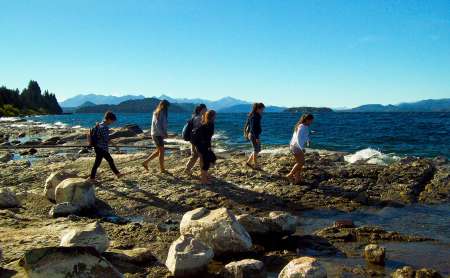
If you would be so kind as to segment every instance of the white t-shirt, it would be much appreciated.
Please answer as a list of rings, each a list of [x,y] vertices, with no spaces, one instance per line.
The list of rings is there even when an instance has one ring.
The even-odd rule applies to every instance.
[[[290,146],[304,150],[306,145],[310,140],[310,133],[309,128],[307,125],[301,124],[298,128],[293,134],[290,144]]]

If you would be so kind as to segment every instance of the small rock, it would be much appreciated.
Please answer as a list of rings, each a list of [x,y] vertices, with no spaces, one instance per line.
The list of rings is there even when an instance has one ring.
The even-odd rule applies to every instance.
[[[372,264],[383,265],[384,265],[385,255],[385,248],[381,247],[376,244],[370,244],[365,247],[364,252],[364,256],[367,262]]]
[[[190,236],[184,236],[182,235],[170,246],[166,262],[166,266],[173,275],[177,277],[187,277],[185,276],[197,277],[194,275],[200,275],[205,272],[209,263],[212,259],[214,255],[213,250],[202,242]]]
[[[75,178],[78,176],[74,173],[66,170],[62,170],[57,172],[53,172],[46,180],[45,184],[44,193],[48,200],[55,201],[55,191],[57,186],[64,180],[70,178]]]
[[[72,214],[78,214],[80,211],[80,207],[71,203],[67,202],[63,202],[65,203],[60,203],[53,206],[49,213],[50,216],[54,218],[61,217],[65,217]]]
[[[33,249],[26,252],[19,262],[20,266],[25,269],[28,277],[98,277],[119,278],[123,277],[119,271],[105,259],[92,247],[47,247],[43,248]]]
[[[82,209],[89,209],[95,207],[95,193],[93,184],[88,181],[84,179],[78,178],[70,178],[62,181],[56,188],[55,193],[55,197],[56,203],[61,203],[68,202],[78,206]]]
[[[404,268],[398,269],[391,274],[391,277],[394,278],[415,278],[415,271],[412,267],[408,266],[405,266]]]
[[[60,246],[68,247],[75,246],[87,246],[94,247],[99,253],[103,253],[109,246],[109,240],[106,232],[98,221],[81,228],[76,228],[70,229],[63,233],[61,241]]]
[[[229,263],[229,264],[225,265],[224,270],[224,278],[267,278],[267,272],[264,265],[261,261],[253,259],[244,259],[244,260]]]
[[[18,134],[18,138],[22,138],[26,136],[26,133],[24,132],[22,132]]]
[[[350,219],[342,219],[340,220],[336,220],[334,224],[334,227],[341,228],[354,228],[355,226],[352,220]]]
[[[7,152],[9,153],[6,153],[2,155],[0,155],[0,162],[6,163],[7,162],[8,162],[13,159],[14,156],[13,153]]]
[[[225,208],[221,208],[211,211],[205,208],[198,208],[184,214],[180,224],[180,233],[183,235],[191,235],[207,244],[208,246],[212,247],[216,255],[221,255],[227,253],[236,253],[249,251],[252,245],[252,241],[250,236],[244,228],[236,219],[233,213],[229,210]]]
[[[418,278],[442,278],[443,276],[441,275],[436,271],[432,269],[423,268],[418,270],[417,269],[415,277]]]
[[[301,257],[291,261],[283,268],[278,277],[279,278],[326,278],[327,276],[326,270],[323,267],[318,260],[312,257]]]
[[[0,189],[0,208],[11,208],[20,206],[20,204],[17,198],[15,193],[11,191],[7,188],[4,188]]]
[[[32,149],[29,149],[28,153],[31,155],[33,155],[37,153],[37,149],[34,148],[30,148]]]

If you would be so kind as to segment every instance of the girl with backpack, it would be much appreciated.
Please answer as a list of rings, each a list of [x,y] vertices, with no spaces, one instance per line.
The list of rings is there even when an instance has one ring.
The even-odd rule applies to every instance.
[[[214,125],[216,116],[216,112],[213,110],[209,110],[204,114],[202,118],[202,122],[201,126],[193,131],[192,142],[196,148],[198,152],[200,157],[201,171],[201,184],[206,185],[211,184],[208,178],[208,171],[212,164],[215,164],[216,160],[216,156],[212,150],[212,146],[211,142],[214,134]]]
[[[296,184],[300,183],[300,175],[303,167],[305,163],[305,148],[310,142],[310,130],[309,128],[312,123],[314,119],[313,114],[304,114],[300,119],[296,125],[294,130],[290,144],[290,149],[295,159],[296,163],[290,172],[286,177],[292,182]]]
[[[201,105],[197,105],[192,116],[192,117],[186,125],[184,130],[183,131],[183,137],[186,141],[190,141],[191,145],[191,154],[190,158],[185,167],[185,172],[189,174],[193,173],[192,172],[192,169],[197,161],[199,157],[199,155],[197,149],[193,143],[192,142],[192,134],[193,130],[198,129],[202,124],[202,118],[205,113],[206,113],[207,109],[206,105],[204,104],[199,104]]]
[[[258,169],[257,159],[258,155],[261,150],[260,134],[262,133],[261,122],[262,116],[265,106],[263,103],[254,103],[251,111],[248,116],[246,125],[244,133],[246,138],[251,142],[253,149],[252,153],[246,162],[246,166],[256,169]]]
[[[154,111],[152,119],[151,128],[151,135],[155,145],[157,149],[143,162],[143,166],[147,171],[149,170],[148,165],[150,161],[159,156],[159,161],[160,169],[161,173],[166,173],[164,165],[164,154],[165,150],[164,145],[164,139],[168,137],[168,108],[170,104],[167,100],[162,100],[158,105]]]

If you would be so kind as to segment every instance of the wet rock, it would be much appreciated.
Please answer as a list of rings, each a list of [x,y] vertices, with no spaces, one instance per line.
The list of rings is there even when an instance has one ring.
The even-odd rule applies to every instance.
[[[205,208],[198,208],[184,214],[180,224],[180,233],[183,235],[192,235],[196,238],[199,239],[209,246],[213,248],[215,254],[219,255],[249,251],[252,245],[251,237],[241,224],[236,219],[233,213],[229,210],[225,208],[221,208],[211,211]]]
[[[28,153],[31,155],[35,155],[37,153],[37,149],[33,148],[29,149]]]
[[[61,139],[62,138],[58,136],[54,136],[52,137],[51,137],[43,141],[42,141],[41,145],[56,145]]]
[[[24,132],[22,132],[18,134],[18,138],[22,138],[26,136],[26,133]]]
[[[1,189],[0,190],[0,208],[11,208],[20,206],[20,204],[16,196],[16,194],[7,188],[3,188]]]
[[[213,250],[202,242],[190,236],[186,236],[182,235],[175,241],[171,245],[167,256],[166,265],[170,272],[177,277],[196,277],[206,272],[207,266],[214,256]]]
[[[106,232],[99,222],[95,222],[90,224],[89,224],[84,227],[74,228],[65,231],[62,235],[60,246],[68,247],[75,246],[88,246],[93,247],[100,253],[104,253],[109,246],[109,240]]]
[[[253,259],[245,259],[243,260],[229,263],[224,267],[223,276],[226,278],[267,278],[267,273],[266,269],[264,265],[261,261]]]
[[[56,203],[61,203],[68,202],[78,206],[82,209],[89,209],[94,207],[96,198],[95,197],[94,187],[90,182],[80,178],[70,178],[62,181],[56,188],[55,193],[55,197]]]
[[[138,135],[139,134],[143,133],[142,129],[137,125],[133,124],[128,124],[130,125],[126,125],[115,131],[111,133],[110,138],[113,139],[121,138],[126,137],[134,137]]]
[[[370,244],[366,246],[365,247],[364,252],[364,256],[367,262],[373,264],[380,265],[384,265],[385,261],[385,248],[381,247],[376,244]]]
[[[49,212],[49,216],[55,218],[68,216],[72,214],[76,214],[80,213],[81,210],[79,206],[73,204],[68,202],[63,202],[65,203],[60,203],[53,206]]]
[[[14,156],[13,153],[8,152],[8,153],[1,154],[0,157],[0,162],[6,163],[7,162],[13,159]]]
[[[126,129],[132,131],[137,134],[142,134],[143,132],[143,130],[136,124],[127,124],[123,126],[123,129]]]
[[[405,204],[416,202],[420,193],[433,176],[435,169],[431,161],[423,159],[418,159],[416,160],[403,160],[397,163],[395,163],[387,167],[379,174],[376,187],[375,187],[380,193],[380,197],[381,201],[390,201]]]
[[[76,178],[77,176],[76,174],[70,171],[64,170],[60,170],[62,171],[55,172],[50,175],[46,180],[44,189],[44,193],[48,200],[55,201],[55,191],[57,186],[64,180],[70,178]]]
[[[268,219],[265,221],[271,223],[271,226],[275,229],[271,232],[279,233],[285,235],[290,235],[294,233],[295,233],[297,226],[298,221],[296,217],[287,212],[277,211],[273,211],[275,212],[270,212]]]
[[[439,168],[435,174],[432,180],[425,186],[424,190],[420,193],[419,197],[419,201],[425,203],[429,203],[434,204],[448,202],[450,201],[450,172],[448,168]]]
[[[283,268],[278,277],[279,278],[326,278],[327,276],[326,270],[323,267],[318,260],[312,257],[301,257],[291,261]]]
[[[92,247],[47,247],[26,251],[22,259],[20,260],[19,265],[24,268],[29,277],[43,278],[46,277],[111,277],[109,278],[123,277],[118,270],[105,259]]]
[[[436,271],[431,269],[423,268],[418,270],[414,270],[413,268],[409,266],[405,266],[405,267],[398,269],[391,274],[391,278],[442,278],[443,276]]]

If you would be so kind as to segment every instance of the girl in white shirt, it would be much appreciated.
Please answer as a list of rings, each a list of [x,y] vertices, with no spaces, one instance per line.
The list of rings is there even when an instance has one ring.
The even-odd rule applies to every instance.
[[[310,142],[310,132],[309,127],[312,123],[314,119],[313,115],[309,114],[304,114],[300,119],[296,125],[294,129],[293,135],[290,144],[290,149],[295,158],[296,162],[289,174],[288,173],[287,177],[290,181],[296,184],[300,183],[300,175],[303,167],[305,163],[305,148]]]

